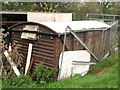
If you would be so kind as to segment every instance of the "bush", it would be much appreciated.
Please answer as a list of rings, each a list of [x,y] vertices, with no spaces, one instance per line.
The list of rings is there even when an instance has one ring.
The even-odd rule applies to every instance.
[[[56,69],[51,69],[49,68],[45,65],[44,65],[43,61],[41,64],[37,65],[35,69],[33,74],[29,75],[26,75],[26,77],[23,73],[18,77],[16,77],[16,76],[13,72],[12,75],[6,76],[3,77],[3,82],[2,80],[3,88],[17,88],[20,87],[18,88],[22,87],[26,88],[24,87],[31,88],[36,87],[36,84],[40,84],[48,82],[55,81],[57,76],[56,73]],[[21,72],[23,72],[22,70]]]
[[[32,79],[29,75],[25,76],[22,74],[18,77],[17,77],[14,75],[13,75],[10,77],[4,77],[2,81],[3,88],[12,88],[15,87],[13,88],[17,87],[34,87],[35,84],[34,83],[32,80]],[[31,86],[31,85],[32,85],[33,86]]]
[[[42,63],[37,65],[33,74],[32,75],[33,80],[37,82],[37,83],[50,82],[56,80],[57,72],[57,70],[56,69],[52,69],[48,68],[45,64],[44,66],[44,62],[42,62]]]

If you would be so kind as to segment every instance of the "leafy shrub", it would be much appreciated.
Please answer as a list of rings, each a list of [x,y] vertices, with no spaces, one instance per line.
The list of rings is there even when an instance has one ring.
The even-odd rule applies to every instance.
[[[55,80],[57,75],[55,74],[57,74],[57,70],[56,69],[52,69],[48,68],[45,64],[44,66],[44,62],[41,62],[41,64],[38,64],[35,69],[34,73],[32,75],[33,80],[37,82],[38,83],[46,82],[50,82]]]
[[[5,88],[10,87],[8,88],[14,87],[34,87],[35,84],[34,83],[32,80],[32,79],[29,75],[25,76],[22,74],[18,77],[17,77],[14,75],[13,75],[10,77],[4,77],[2,81],[3,88]],[[32,85],[33,86],[31,86],[31,85]]]
[[[33,73],[34,74],[28,75],[25,76],[22,72],[23,72],[21,69],[21,75],[19,77],[15,77],[17,76],[13,73],[11,75],[5,76],[4,76],[2,81],[3,87],[4,88],[16,88],[20,87],[18,88],[23,87],[31,88],[36,87],[36,83],[37,85],[40,84],[53,81],[56,80],[57,75],[56,74],[56,69],[51,69],[49,68],[45,65],[44,65],[43,61],[41,64],[37,65]]]

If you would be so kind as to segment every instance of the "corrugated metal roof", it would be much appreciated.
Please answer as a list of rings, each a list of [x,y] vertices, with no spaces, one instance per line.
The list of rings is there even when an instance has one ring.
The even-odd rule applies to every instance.
[[[39,23],[44,25],[52,29],[56,32],[61,34],[66,32],[65,31],[65,30],[67,26],[72,27],[70,28],[75,31],[84,30],[82,31],[86,30],[95,29],[99,29],[103,30],[103,28],[108,28],[111,26],[107,24],[102,22],[96,21],[73,21],[71,22],[39,22]]]

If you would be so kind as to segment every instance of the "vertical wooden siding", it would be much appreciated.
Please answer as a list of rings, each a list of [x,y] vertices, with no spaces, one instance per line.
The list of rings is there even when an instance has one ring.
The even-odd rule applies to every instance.
[[[104,40],[104,36],[102,30],[98,30],[97,32],[97,30],[93,31],[92,29],[92,31],[88,30],[89,31],[80,32],[76,32],[76,33],[78,36],[86,45],[98,58],[101,58],[102,54],[103,44]],[[70,34],[68,34],[67,37],[66,42],[66,46],[69,51],[72,50],[84,50],[85,49],[79,41],[74,37]]]

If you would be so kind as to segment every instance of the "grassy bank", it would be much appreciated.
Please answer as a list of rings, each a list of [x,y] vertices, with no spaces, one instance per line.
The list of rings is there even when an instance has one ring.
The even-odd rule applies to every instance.
[[[42,87],[46,87],[47,86],[49,88],[53,87],[52,88],[56,87],[63,88],[117,88],[118,86],[118,77],[117,64],[113,66],[112,66],[110,70],[108,70],[105,72],[101,74],[97,75],[98,74],[92,75],[87,75],[83,77],[80,76],[76,76],[68,80],[63,80],[53,83],[51,83],[47,85],[47,84]]]
[[[23,87],[30,88],[117,88],[118,86],[118,55],[119,54],[115,53],[113,54],[100,62],[90,68],[93,69],[86,75],[82,77],[83,76],[77,75],[69,79],[61,80],[55,81],[57,82],[46,83],[42,83],[38,84],[31,80],[31,79],[29,80],[30,77],[26,80],[21,83],[17,84],[18,83],[14,81],[19,79],[15,77],[13,78],[7,79],[4,81],[3,79],[3,87],[7,88],[8,87],[14,87],[19,88]],[[10,83],[11,80],[14,83]],[[27,79],[25,78],[24,78],[22,79]],[[21,78],[20,80],[22,80]]]
[[[2,80],[0,80],[0,90],[2,89]]]
[[[118,57],[117,53],[116,53],[105,59],[100,62],[92,67],[92,69],[88,74],[83,77],[78,75],[73,77],[74,78],[63,80],[62,80],[52,83],[42,85],[39,87],[57,88],[117,88],[118,86]]]

